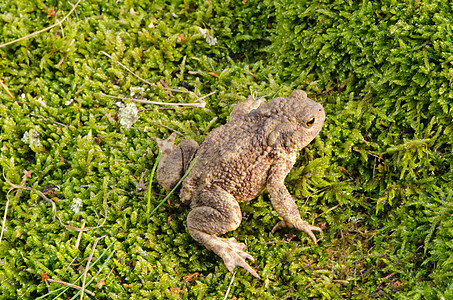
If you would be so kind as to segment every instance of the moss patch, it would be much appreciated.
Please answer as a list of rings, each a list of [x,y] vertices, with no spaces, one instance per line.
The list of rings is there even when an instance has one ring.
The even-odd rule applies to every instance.
[[[179,299],[223,298],[232,278],[219,258],[192,240],[184,227],[188,210],[178,206],[177,196],[148,216],[147,194],[134,192],[143,171],[151,169],[157,156],[156,137],[165,138],[170,134],[167,126],[201,142],[212,129],[225,123],[233,105],[253,94],[270,98],[288,95],[295,88],[304,89],[326,108],[327,121],[319,136],[301,154],[286,183],[299,206],[303,219],[325,227],[322,243],[314,247],[305,235],[285,229],[270,236],[271,229],[278,220],[266,193],[250,203],[241,204],[245,220],[237,231],[226,234],[246,243],[262,282],[238,268],[228,298],[293,299],[390,297],[408,299],[451,297],[453,292],[452,277],[452,170],[453,117],[451,7],[443,1],[290,1],[155,1],[145,4],[141,1],[81,1],[75,12],[62,25],[33,37],[0,49],[0,78],[7,89],[0,87],[0,163],[9,181],[20,184],[25,170],[31,173],[24,184],[45,193],[56,202],[58,216],[69,226],[95,226],[106,217],[103,227],[83,233],[77,248],[78,232],[67,230],[52,218],[51,205],[32,191],[11,192],[3,239],[0,245],[1,293],[5,299],[40,297],[62,286],[43,282],[44,277],[74,283],[81,274],[97,237],[107,236],[98,243],[92,259],[100,259],[88,272],[87,283],[103,268],[87,288],[96,293],[96,298]],[[60,21],[73,7],[66,1],[10,1],[0,3],[0,45]],[[120,124],[118,102],[128,102],[103,95],[187,104],[213,91],[217,93],[205,99],[207,107],[162,109],[155,105],[136,103],[139,119],[128,129]],[[162,188],[154,183],[151,210],[164,198]],[[9,184],[0,180],[1,209],[4,213]],[[107,192],[116,188],[122,189],[109,195],[107,216],[102,205]],[[77,294],[72,288],[60,296],[62,300]],[[116,62],[120,63],[152,85],[143,82]],[[164,86],[174,88],[193,93],[170,92]],[[73,199],[82,199],[78,214]],[[105,283],[100,290],[94,286],[104,277]]]

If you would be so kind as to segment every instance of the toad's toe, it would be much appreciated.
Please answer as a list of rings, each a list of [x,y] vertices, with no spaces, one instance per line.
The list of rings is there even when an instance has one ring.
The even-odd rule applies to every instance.
[[[232,273],[235,267],[237,266],[241,267],[245,269],[255,277],[259,279],[261,278],[257,273],[246,261],[246,259],[250,260],[250,261],[254,262],[253,257],[249,254],[241,250],[245,249],[245,244],[237,242],[235,238],[230,238],[228,239],[220,239],[221,243],[220,242],[217,246],[222,249],[218,249],[218,253],[222,258],[228,270]]]

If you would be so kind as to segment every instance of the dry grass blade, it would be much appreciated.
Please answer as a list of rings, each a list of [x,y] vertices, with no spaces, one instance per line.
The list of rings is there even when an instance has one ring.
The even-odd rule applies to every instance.
[[[6,86],[2,80],[0,80],[0,84],[2,87],[7,93],[10,97],[14,99],[15,98],[13,94],[9,91],[8,87]]]
[[[164,125],[161,123],[156,121],[152,121],[153,123],[158,125],[169,130],[170,131],[174,132],[183,137],[184,137],[186,136],[182,133],[165,125]]]
[[[234,272],[232,276],[231,280],[226,292],[225,296],[223,300],[226,300],[230,291],[232,284],[235,278],[235,273],[237,272]]]
[[[135,99],[116,96],[109,95],[102,93],[98,93],[102,96],[103,96],[116,99],[132,101],[132,102],[148,104],[159,105],[177,106],[196,107],[201,107],[201,108],[205,107],[206,103],[207,102],[201,101],[205,98],[215,93],[217,91],[214,91],[206,95],[196,99],[195,101],[200,101],[197,103],[177,103],[159,102],[147,100]]]
[[[32,37],[41,33],[49,30],[53,28],[61,25],[75,10],[81,1],[82,0],[79,0],[73,7],[67,15],[60,21],[58,21],[54,24],[48,27],[38,31],[36,31],[30,34],[15,40],[0,45],[0,48],[13,44],[22,40],[24,40]]]
[[[80,231],[77,238],[75,245],[75,248],[78,249],[80,242],[82,237],[83,231]],[[85,228],[86,223],[84,220],[81,227],[81,229]]]
[[[10,189],[7,193],[6,197],[7,199],[7,201],[5,207],[4,217],[2,223],[2,229],[0,235],[0,245],[1,243],[4,231],[6,224],[7,213],[9,205],[10,200],[8,194],[14,189]]]
[[[87,264],[85,268],[85,272],[84,273],[82,286],[80,299],[82,300],[84,295],[86,279],[87,273],[89,269],[92,258],[94,254],[95,249],[99,240],[107,236],[104,235],[96,239],[92,247],[92,248]]]
[[[82,290],[82,287],[66,282],[61,281],[57,280],[49,279],[47,279],[45,280],[51,283],[55,283],[66,286],[71,287],[75,289]],[[85,292],[91,296],[95,297],[95,293],[89,290],[85,289]]]

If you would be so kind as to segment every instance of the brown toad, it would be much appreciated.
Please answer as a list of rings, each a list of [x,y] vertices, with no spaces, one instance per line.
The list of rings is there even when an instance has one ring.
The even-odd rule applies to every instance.
[[[297,153],[314,139],[323,125],[326,113],[320,104],[308,98],[304,91],[294,90],[289,97],[278,97],[264,104],[251,98],[236,105],[230,115],[230,122],[213,130],[199,147],[195,141],[190,139],[182,141],[178,146],[174,145],[174,133],[166,141],[158,140],[161,155],[157,170],[157,180],[165,189],[170,190],[176,185],[190,165],[194,158],[198,157],[193,167],[183,182],[180,192],[180,197],[183,203],[190,204],[191,210],[187,218],[187,225],[190,235],[222,258],[231,273],[236,266],[242,267],[259,279],[258,274],[248,265],[245,259],[254,260],[251,256],[243,251],[246,245],[237,242],[235,238],[224,239],[216,236],[236,229],[241,223],[241,211],[238,203],[248,201],[258,196],[266,189],[269,193],[272,205],[282,219],[274,228],[288,227],[295,228],[308,234],[316,245],[316,238],[312,231],[322,232],[320,228],[309,224],[301,219],[297,206],[284,184],[284,179],[295,163]]]

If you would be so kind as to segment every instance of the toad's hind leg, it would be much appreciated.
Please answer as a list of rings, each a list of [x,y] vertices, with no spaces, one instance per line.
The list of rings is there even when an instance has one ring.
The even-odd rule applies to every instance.
[[[192,200],[192,209],[187,218],[187,224],[189,233],[195,240],[204,245],[207,249],[211,250],[222,258],[228,270],[232,273],[236,266],[243,267],[255,277],[260,278],[254,269],[249,266],[245,260],[248,259],[255,262],[252,256],[243,251],[245,244],[237,242],[235,238],[220,238],[215,235],[222,234],[234,230],[240,225],[241,219],[241,213],[239,205],[233,196],[217,186],[211,186],[203,190],[196,195],[196,200]]]
[[[195,156],[199,146],[195,140],[189,139],[185,140],[175,147],[174,143],[176,134],[174,133],[164,140],[156,139],[161,153],[156,173],[157,181],[168,191],[172,190],[176,184],[177,184],[188,168],[191,162]]]

